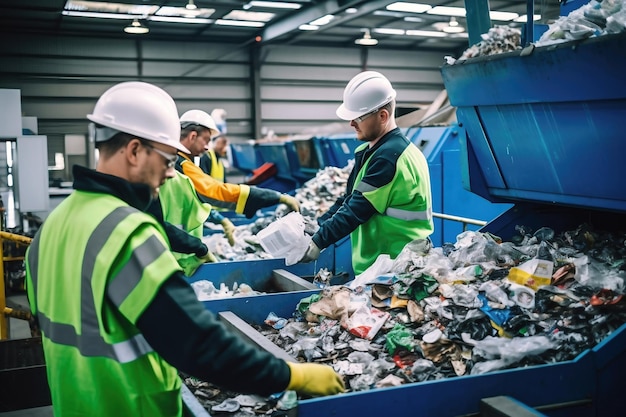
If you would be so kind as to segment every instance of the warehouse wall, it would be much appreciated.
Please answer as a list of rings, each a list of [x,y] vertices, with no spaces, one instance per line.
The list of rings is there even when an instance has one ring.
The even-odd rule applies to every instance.
[[[144,80],[161,86],[175,98],[180,113],[192,108],[199,108],[208,111],[218,107],[227,110],[230,137],[233,141],[255,138],[268,131],[283,135],[314,131],[332,123],[349,130],[349,126],[338,120],[334,112],[341,100],[343,88],[349,79],[364,68],[381,71],[391,79],[398,91],[398,107],[418,108],[430,104],[444,87],[439,72],[445,52],[407,52],[371,48],[364,52],[361,47],[340,48],[298,47],[287,45],[271,45],[263,47],[149,40],[138,38],[96,38],[51,36],[24,33],[5,35],[0,45],[0,88],[17,88],[21,90],[23,114],[38,117],[39,133],[49,137],[50,165],[54,164],[52,151],[62,148],[65,134],[86,134],[86,114],[91,112],[99,95],[114,83],[130,80]]]

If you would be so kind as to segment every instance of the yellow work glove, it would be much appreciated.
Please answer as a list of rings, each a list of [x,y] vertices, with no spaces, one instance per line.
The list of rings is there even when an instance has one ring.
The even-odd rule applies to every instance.
[[[279,202],[287,205],[291,210],[296,212],[300,212],[300,206],[298,200],[294,197],[287,194],[282,194],[280,197]]]
[[[235,239],[234,235],[235,229],[236,229],[234,225],[229,219],[225,218],[221,221],[222,227],[223,225],[224,234],[228,241],[231,247],[235,245]]]
[[[334,371],[331,366],[313,363],[303,363],[287,362],[291,372],[291,377],[287,390],[293,390],[300,394],[304,394],[310,396],[320,396],[331,395],[344,392],[345,388],[341,376]]]
[[[218,261],[214,254],[209,250],[206,255],[203,256],[198,258],[203,262],[201,263],[213,263],[218,262]]]

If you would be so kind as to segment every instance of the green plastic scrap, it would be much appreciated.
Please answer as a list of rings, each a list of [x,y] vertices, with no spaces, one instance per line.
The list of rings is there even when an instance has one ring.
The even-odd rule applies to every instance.
[[[407,295],[417,301],[420,301],[428,296],[436,290],[439,284],[437,280],[433,277],[422,273],[421,276],[408,279],[406,278],[402,278],[396,283],[394,287],[399,295]]]
[[[321,293],[317,293],[319,294],[314,294],[308,297],[304,298],[300,300],[297,306],[297,310],[299,313],[304,315],[308,309],[310,305],[320,300],[322,297]]]
[[[414,339],[412,333],[408,330],[402,325],[398,323],[387,333],[386,338],[386,348],[389,354],[393,355],[399,347],[403,347],[409,352],[413,350],[415,344]]]

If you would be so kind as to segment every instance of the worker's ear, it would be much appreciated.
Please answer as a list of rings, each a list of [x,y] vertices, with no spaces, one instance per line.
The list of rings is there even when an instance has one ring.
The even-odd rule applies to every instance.
[[[378,112],[380,119],[383,124],[387,122],[389,120],[390,116],[389,111],[386,109],[380,109],[382,110]]]
[[[126,146],[126,150],[125,154],[128,161],[131,165],[138,165],[138,154],[140,150],[141,146],[141,142],[138,138],[134,138],[130,140]]]

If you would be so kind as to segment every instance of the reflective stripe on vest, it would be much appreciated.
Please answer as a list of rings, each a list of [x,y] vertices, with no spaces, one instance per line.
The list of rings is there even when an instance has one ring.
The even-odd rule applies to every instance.
[[[407,221],[416,220],[430,220],[432,217],[432,207],[426,210],[418,211],[404,210],[390,207],[385,210],[384,215],[401,220]],[[355,188],[355,190],[363,193],[375,191],[379,188],[366,183],[362,181]]]
[[[144,355],[153,351],[143,336],[138,334],[125,341],[110,344],[101,337],[92,291],[91,282],[96,258],[102,249],[115,228],[125,218],[137,211],[132,207],[119,207],[109,214],[95,229],[88,240],[82,267],[81,298],[81,334],[78,334],[73,325],[69,324],[53,322],[41,311],[36,312],[43,335],[55,343],[76,347],[84,357],[103,356],[122,363],[130,362]],[[119,306],[131,291],[141,275],[144,268],[156,259],[150,253],[161,253],[152,251],[153,246],[159,244],[158,238],[153,236],[133,251],[133,256],[119,273],[118,278],[110,283],[107,289],[107,293],[114,303]],[[39,239],[35,239],[30,247],[29,260],[31,277],[35,292],[37,292]],[[127,277],[137,277],[136,281],[130,281]],[[126,279],[119,279],[125,275]]]

